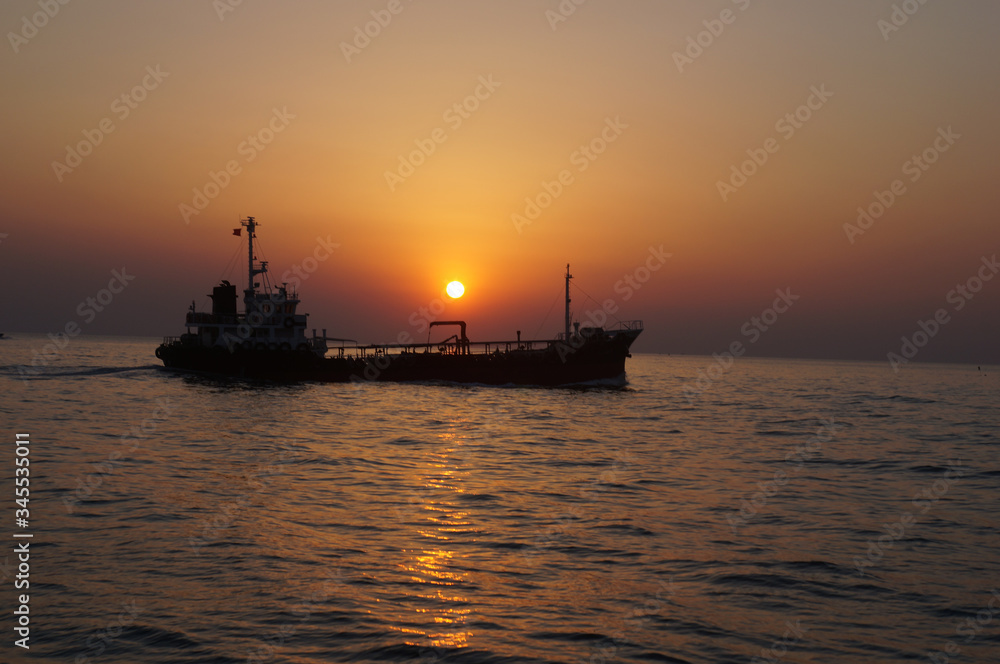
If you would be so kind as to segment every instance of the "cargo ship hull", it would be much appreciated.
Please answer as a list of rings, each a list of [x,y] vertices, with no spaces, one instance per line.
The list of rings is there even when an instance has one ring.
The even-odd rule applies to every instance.
[[[630,357],[629,348],[638,334],[636,330],[609,332],[599,330],[580,342],[555,340],[543,348],[502,350],[462,353],[449,346],[443,351],[394,352],[383,347],[365,347],[364,356],[352,355],[319,358],[311,351],[260,350],[236,348],[231,351],[219,346],[207,348],[177,341],[159,346],[157,355],[169,369],[257,380],[289,381],[352,382],[377,381],[411,382],[434,381],[499,385],[530,385],[551,386],[581,384],[590,382],[625,383],[625,358]]]

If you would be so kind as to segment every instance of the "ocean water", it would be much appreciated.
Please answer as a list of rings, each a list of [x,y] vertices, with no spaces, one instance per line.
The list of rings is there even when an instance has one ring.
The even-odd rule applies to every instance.
[[[911,365],[894,375],[887,364],[741,359],[724,371],[709,358],[637,355],[628,361],[629,386],[621,391],[430,385],[249,384],[167,373],[155,365],[155,339],[77,338],[28,378],[18,372],[47,341],[40,335],[0,341],[0,405],[5,433],[1,510],[11,543],[0,555],[4,588],[2,661],[134,663],[339,662],[1000,662],[1000,367]],[[14,522],[15,438],[17,432],[30,433],[30,524],[22,530]],[[30,589],[14,591],[14,533],[30,533]],[[30,652],[14,646],[17,594],[30,592]]]

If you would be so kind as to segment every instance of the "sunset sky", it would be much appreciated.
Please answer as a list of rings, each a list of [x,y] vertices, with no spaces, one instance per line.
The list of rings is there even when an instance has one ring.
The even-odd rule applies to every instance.
[[[311,326],[363,341],[388,342],[407,330],[419,338],[412,318],[459,279],[467,292],[439,317],[467,319],[469,338],[549,337],[562,328],[558,299],[567,262],[576,283],[598,301],[614,300],[618,318],[646,321],[634,351],[711,354],[748,338],[743,327],[789,289],[799,299],[749,346],[751,355],[884,360],[941,308],[948,315],[915,360],[1000,363],[1000,283],[989,260],[1000,252],[998,157],[1000,153],[1000,5],[993,0],[954,2],[751,0],[376,0],[363,2],[194,0],[172,2],[5,0],[0,11],[5,43],[0,62],[4,109],[0,222],[1,332],[57,332],[75,320],[87,334],[177,335],[191,299],[207,310],[209,289],[221,278],[242,279],[245,261],[226,271],[242,241],[231,234],[241,216],[256,216],[262,252],[276,281],[295,266],[315,267],[298,286]],[[97,295],[122,268],[133,278],[96,316],[78,305]],[[573,307],[579,319],[600,306],[577,291]],[[858,226],[859,207],[873,214]]]

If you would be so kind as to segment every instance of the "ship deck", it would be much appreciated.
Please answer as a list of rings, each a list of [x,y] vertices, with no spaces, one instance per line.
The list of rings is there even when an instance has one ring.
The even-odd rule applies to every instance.
[[[572,340],[568,341],[561,335],[555,339],[467,341],[457,340],[454,336],[443,341],[422,343],[349,345],[344,343],[337,346],[328,346],[328,352],[335,357],[364,359],[392,354],[411,354],[436,352],[444,354],[466,355],[500,353],[510,353],[521,351],[543,350],[562,343],[574,344]],[[626,332],[642,332],[644,323],[639,320],[621,322],[612,328],[597,328],[612,336]]]

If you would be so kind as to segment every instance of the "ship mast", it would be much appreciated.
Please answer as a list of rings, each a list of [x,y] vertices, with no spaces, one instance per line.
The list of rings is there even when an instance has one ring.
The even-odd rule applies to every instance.
[[[255,235],[256,223],[254,217],[248,217],[247,221],[241,221],[241,225],[245,226],[248,231],[248,282],[247,293],[251,298],[254,294],[254,285],[253,281],[255,276],[254,265],[253,240]]]
[[[248,284],[245,294],[245,301],[247,304],[247,310],[249,313],[249,304],[255,299],[255,292],[254,277],[267,271],[266,262],[261,262],[260,267],[255,267],[254,244],[255,232],[257,225],[254,217],[249,217],[245,220],[241,220],[241,225],[247,228],[248,234]]]
[[[565,338],[567,341],[570,337],[571,321],[571,316],[570,305],[571,301],[570,294],[570,281],[572,277],[569,270],[570,266],[568,263],[566,267],[565,296]]]

